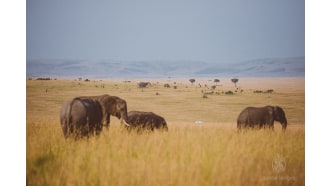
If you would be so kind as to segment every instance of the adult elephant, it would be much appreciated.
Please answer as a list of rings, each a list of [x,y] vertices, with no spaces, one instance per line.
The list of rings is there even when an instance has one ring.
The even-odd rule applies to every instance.
[[[287,121],[284,110],[281,107],[277,106],[267,106],[263,107],[248,107],[243,110],[239,115],[237,119],[237,127],[239,131],[243,128],[266,128],[266,127],[271,129],[274,130],[274,121],[276,121],[280,122],[282,126],[282,130],[285,131],[287,126]]]
[[[128,126],[130,125],[127,122],[127,104],[125,100],[120,98],[116,96],[111,96],[107,94],[103,94],[105,95],[95,96],[83,96],[78,98],[85,99],[92,99],[100,103],[100,104],[102,108],[103,117],[102,122],[104,127],[109,128],[110,124],[110,115],[114,116],[121,120],[120,122]]]
[[[154,129],[165,130],[163,131],[168,131],[167,123],[166,122],[164,118],[152,112],[151,112],[132,111],[128,112],[128,122],[130,126],[126,127],[128,130],[135,129],[139,132],[142,130],[146,130],[153,131]]]
[[[80,138],[85,136],[88,137],[95,134],[99,135],[102,129],[102,110],[101,106],[98,101],[92,99],[84,98],[86,99],[75,98],[64,103],[60,111],[60,120],[63,133],[65,138],[72,136],[76,139]]]

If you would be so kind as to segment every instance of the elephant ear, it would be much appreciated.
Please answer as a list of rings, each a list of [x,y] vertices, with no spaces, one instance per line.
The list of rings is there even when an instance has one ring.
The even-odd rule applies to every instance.
[[[275,108],[271,106],[267,106],[265,107],[269,114],[272,115],[273,115],[275,111],[274,109]]]
[[[116,110],[119,114],[120,112],[123,108],[121,107],[123,107],[121,102],[120,101],[116,101]]]

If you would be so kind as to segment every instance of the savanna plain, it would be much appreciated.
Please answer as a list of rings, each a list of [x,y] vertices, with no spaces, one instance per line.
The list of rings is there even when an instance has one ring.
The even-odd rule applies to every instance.
[[[227,78],[220,78],[220,82],[216,83],[210,78],[197,78],[193,84],[189,83],[189,78],[139,79],[111,79],[80,81],[72,79],[42,80],[26,80],[26,185],[186,185],[305,185],[305,78],[240,78],[236,86]],[[117,96],[127,101],[128,110],[151,111],[164,117],[168,125],[168,132],[128,133],[117,118],[111,116],[111,123],[108,131],[105,127],[100,135],[80,140],[64,139],[60,125],[59,112],[62,105],[65,101],[78,96],[99,95],[108,94]],[[236,126],[236,119],[240,112],[247,106],[264,106],[266,105],[277,105],[282,107],[286,114],[288,124],[286,132],[282,132],[280,123],[275,122],[275,130],[249,130],[242,132],[238,132]],[[136,84],[141,81],[149,81],[152,85],[142,89]],[[265,91],[273,88],[273,93],[253,93],[257,90]],[[230,90],[234,91],[233,96],[222,93]],[[217,85],[215,90],[211,90],[211,85]],[[171,88],[166,88],[163,84],[169,84]]]

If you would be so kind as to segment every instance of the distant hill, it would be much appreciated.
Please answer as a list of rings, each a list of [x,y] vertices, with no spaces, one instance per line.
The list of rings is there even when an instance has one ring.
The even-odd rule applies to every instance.
[[[228,64],[222,64],[210,63],[199,61],[124,61],[106,60],[98,61],[76,60],[27,60],[27,77],[78,77],[101,78],[123,78],[128,77],[132,78],[155,77],[205,77],[209,76],[226,77],[305,77],[305,57],[295,57],[293,58],[274,58],[260,59]]]

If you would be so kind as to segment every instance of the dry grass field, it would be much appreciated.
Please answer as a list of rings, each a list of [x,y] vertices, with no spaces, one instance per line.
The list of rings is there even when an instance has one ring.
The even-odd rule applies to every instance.
[[[117,80],[92,80],[88,82],[73,80],[26,80],[26,169],[27,185],[181,185],[305,185],[305,78],[241,78],[237,84],[243,92],[226,95],[221,93],[230,90],[235,91],[234,84],[227,78],[221,78],[213,94],[208,94],[203,99],[203,93],[212,91],[204,86],[212,87],[215,83],[209,78],[197,78],[194,84],[189,83],[188,78],[176,79],[161,79],[139,80],[135,79]],[[111,117],[111,125],[108,131],[104,129],[100,136],[76,141],[64,139],[60,126],[59,117],[59,111],[64,101],[77,96],[103,94],[115,95],[127,100],[128,110],[151,111],[164,117],[168,124],[169,131],[140,134],[128,133],[121,127],[117,118]],[[267,105],[279,105],[285,110],[288,121],[287,131],[282,133],[280,123],[275,123],[275,131],[263,130],[255,130],[238,133],[236,129],[236,119],[239,113],[247,106],[264,106]],[[136,86],[139,81],[150,81],[153,86],[141,89]],[[264,91],[272,88],[274,93],[252,93],[256,90]],[[170,84],[170,88],[163,87],[165,83]],[[282,169],[277,166],[282,165]]]

